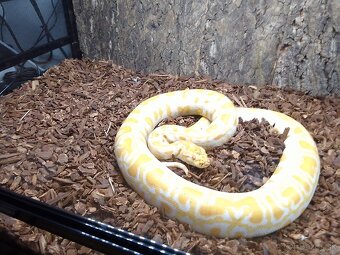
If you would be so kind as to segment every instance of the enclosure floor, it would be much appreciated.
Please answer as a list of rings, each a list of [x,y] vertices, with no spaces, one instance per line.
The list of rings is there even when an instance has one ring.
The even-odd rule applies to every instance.
[[[269,87],[237,86],[202,78],[190,78],[159,74],[142,74],[103,61],[67,60],[47,72],[36,80],[25,84],[22,88],[0,99],[0,184],[16,192],[65,209],[130,231],[194,254],[340,254],[340,203],[339,199],[340,185],[340,99],[332,97],[317,98],[301,93]],[[117,165],[113,151],[115,135],[123,120],[141,101],[156,94],[186,88],[209,88],[224,93],[238,106],[257,107],[280,111],[300,121],[310,132],[317,144],[321,160],[321,174],[318,187],[310,205],[298,219],[287,227],[265,237],[250,239],[224,239],[212,238],[192,231],[189,226],[167,218],[161,211],[145,203],[125,182]],[[243,133],[223,147],[209,152],[213,164],[204,172],[191,168],[191,181],[220,190],[231,192],[249,190],[259,187],[269,178],[282,151],[284,136],[272,134],[271,127],[264,123],[239,124],[238,134]],[[36,251],[46,254],[97,254],[89,249],[1,214],[0,228],[16,236],[21,243]],[[176,123],[184,123],[189,120],[176,119]]]

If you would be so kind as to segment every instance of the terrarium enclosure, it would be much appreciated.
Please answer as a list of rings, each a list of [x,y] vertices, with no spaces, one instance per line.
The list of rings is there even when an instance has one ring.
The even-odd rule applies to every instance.
[[[73,0],[83,59],[67,59],[8,95],[0,97],[0,183],[3,188],[79,215],[105,223],[191,254],[312,254],[340,254],[340,200],[340,126],[339,45],[340,5],[338,1],[238,1],[111,1],[103,0],[81,1]],[[255,107],[281,112],[300,122],[309,132],[316,143],[321,163],[321,173],[313,199],[299,218],[287,226],[271,234],[255,238],[219,238],[197,233],[188,225],[166,216],[164,210],[150,205],[129,186],[123,176],[114,153],[115,139],[118,130],[130,112],[146,99],[165,92],[197,88],[215,90],[229,97],[236,107]],[[191,182],[222,192],[240,193],[258,189],[268,181],[275,170],[285,148],[284,142],[289,130],[279,133],[266,121],[244,121],[240,118],[235,135],[223,145],[208,151],[210,166],[202,170],[188,165],[189,175],[176,168],[171,168],[177,175]],[[40,254],[101,254],[97,251],[0,213],[0,229],[29,249]],[[190,126],[198,120],[198,116],[167,118],[159,124]]]

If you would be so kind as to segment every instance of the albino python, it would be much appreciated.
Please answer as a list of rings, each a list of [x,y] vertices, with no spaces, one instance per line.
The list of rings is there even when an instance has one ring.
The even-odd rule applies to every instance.
[[[150,204],[160,208],[167,216],[189,224],[195,231],[219,237],[252,237],[264,235],[280,229],[295,220],[304,210],[311,200],[317,185],[320,171],[320,164],[318,152],[314,141],[306,129],[298,122],[284,114],[275,111],[253,108],[236,108],[230,100],[224,95],[215,91],[199,89],[189,89],[157,95],[144,101],[133,110],[122,124],[116,136],[115,143],[115,154],[120,168],[124,177],[130,186]],[[235,132],[239,117],[246,121],[256,118],[260,120],[264,118],[281,133],[288,127],[289,131],[285,143],[285,149],[276,170],[267,182],[257,190],[243,193],[233,193],[221,192],[197,185],[182,178],[168,168],[171,163],[165,163],[156,158],[165,159],[175,156],[185,162],[203,168],[209,164],[209,160],[206,155],[205,150],[225,143]],[[176,126],[161,127],[155,128],[160,121],[166,118],[172,118],[184,115],[199,115],[204,117],[196,124],[188,128]],[[172,163],[186,170],[182,163]]]

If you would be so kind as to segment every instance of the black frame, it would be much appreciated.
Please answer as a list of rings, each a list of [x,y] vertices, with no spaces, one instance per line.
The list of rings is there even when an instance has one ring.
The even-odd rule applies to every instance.
[[[75,17],[73,9],[73,5],[71,0],[61,0],[64,9],[65,19],[68,35],[53,41],[37,47],[3,59],[1,59],[0,64],[0,71],[17,65],[27,60],[29,60],[56,49],[60,48],[69,44],[71,45],[72,58],[81,58],[81,53],[77,33]]]
[[[94,220],[70,213],[62,209],[55,207],[49,205],[25,196],[20,195],[6,189],[0,187],[0,212],[25,222],[29,224],[48,231],[88,247],[106,254],[139,255],[188,255],[190,254],[179,250],[171,248],[167,246],[148,239]]]

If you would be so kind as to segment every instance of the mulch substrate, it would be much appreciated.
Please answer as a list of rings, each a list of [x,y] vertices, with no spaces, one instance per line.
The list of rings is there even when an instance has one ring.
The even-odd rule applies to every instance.
[[[340,99],[333,97],[313,97],[302,93],[270,87],[238,86],[202,78],[181,77],[164,74],[144,74],[119,67],[108,61],[68,60],[50,69],[42,76],[0,99],[0,184],[13,191],[65,209],[115,226],[194,254],[340,254],[340,198]],[[186,88],[208,88],[224,93],[238,106],[257,107],[280,111],[298,120],[308,129],[318,145],[322,168],[318,187],[311,203],[304,213],[294,222],[285,228],[264,237],[249,239],[218,239],[195,233],[188,225],[166,218],[161,211],[145,203],[125,182],[116,163],[113,151],[116,132],[130,111],[146,98],[161,93]],[[284,147],[285,134],[276,134],[268,123],[255,121],[245,122],[240,120],[237,133],[228,143],[208,152],[213,163],[206,170],[200,170],[189,167],[190,175],[186,176],[181,170],[172,169],[177,173],[195,183],[218,190],[230,192],[242,192],[256,189],[265,183],[275,169]],[[25,245],[44,254],[99,254],[89,249],[1,214],[0,219],[0,229],[7,231]],[[192,122],[194,118],[176,118],[170,122],[184,125]]]

